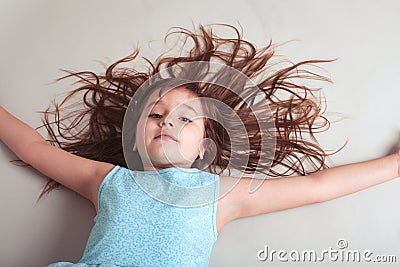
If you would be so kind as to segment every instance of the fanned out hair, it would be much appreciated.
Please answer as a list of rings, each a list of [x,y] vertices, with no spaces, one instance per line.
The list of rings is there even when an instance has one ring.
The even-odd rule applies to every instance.
[[[224,103],[236,112],[246,130],[246,136],[230,135],[218,121],[230,117],[218,113],[218,109],[209,109],[209,116],[217,120],[206,119],[206,137],[214,142],[213,156],[208,158],[207,171],[220,174],[229,167],[240,169],[247,174],[260,172],[272,177],[298,174],[303,175],[327,168],[326,160],[329,155],[320,146],[314,134],[325,131],[330,128],[330,122],[324,115],[326,102],[316,95],[322,89],[304,85],[308,81],[330,82],[329,78],[309,70],[321,63],[331,62],[333,60],[309,60],[296,63],[274,60],[274,47],[270,41],[265,47],[259,48],[242,38],[242,33],[233,26],[224,24],[216,25],[233,30],[236,38],[225,38],[215,35],[212,26],[199,26],[198,30],[192,31],[177,26],[167,34],[164,41],[173,36],[179,37],[182,42],[179,55],[168,56],[166,51],[153,61],[144,57],[146,72],[122,65],[132,64],[138,61],[139,49],[107,67],[105,73],[100,75],[89,71],[77,72],[67,71],[69,74],[57,80],[73,77],[78,79],[79,88],[73,90],[58,104],[53,101],[54,109],[47,108],[44,112],[43,125],[37,128],[45,126],[50,139],[45,140],[51,144],[82,157],[128,167],[124,154],[122,141],[124,117],[131,99],[150,78],[166,70],[170,73],[170,77],[182,79],[182,73],[203,73],[189,79],[196,80],[208,70],[182,70],[183,63],[198,62],[216,62],[238,71],[256,84],[258,94],[270,109],[269,124],[274,126],[267,130],[274,140],[274,151],[262,151],[261,143],[263,132],[260,128],[252,106],[245,103],[239,95],[228,88],[211,83],[191,82],[181,85],[199,96],[212,98]],[[232,144],[243,141],[248,139],[249,149],[246,153],[248,160],[244,166],[238,166],[239,152],[231,151]],[[60,184],[50,179],[44,188],[39,199]],[[131,156],[140,170],[141,163],[137,154]],[[266,153],[270,161],[260,162],[261,153]],[[243,92],[249,91],[244,84],[234,83],[236,87],[242,86]],[[214,74],[215,79],[224,75],[223,70]],[[132,139],[136,133],[133,129],[129,134]],[[202,166],[197,159],[194,166]],[[237,128],[234,121],[231,128]],[[230,77],[234,82],[238,79]],[[80,102],[73,98],[79,97]]]

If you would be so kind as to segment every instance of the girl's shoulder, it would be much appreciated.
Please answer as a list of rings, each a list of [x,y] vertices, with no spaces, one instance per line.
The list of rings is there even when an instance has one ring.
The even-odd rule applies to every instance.
[[[96,163],[95,170],[95,176],[94,174],[95,180],[91,184],[92,189],[94,193],[91,195],[93,195],[93,199],[91,199],[91,201],[95,207],[97,213],[98,207],[98,192],[100,187],[103,182],[104,179],[112,172],[118,168],[120,166],[105,162],[100,162],[100,161]]]

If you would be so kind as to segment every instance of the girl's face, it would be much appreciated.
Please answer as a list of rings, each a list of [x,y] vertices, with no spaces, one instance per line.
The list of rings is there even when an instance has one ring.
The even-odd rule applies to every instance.
[[[194,93],[183,87],[178,87],[167,91],[159,98],[159,89],[152,93],[147,101],[143,112],[138,122],[136,136],[136,143],[133,149],[137,149],[141,158],[143,164],[144,170],[154,170],[172,167],[190,168],[193,163],[198,156],[202,159],[205,148],[202,141],[205,133],[203,112],[200,100]]]

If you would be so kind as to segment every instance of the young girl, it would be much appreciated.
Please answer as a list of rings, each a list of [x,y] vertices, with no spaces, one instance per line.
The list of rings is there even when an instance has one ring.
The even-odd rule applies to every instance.
[[[324,201],[346,195],[398,177],[400,173],[400,149],[386,156],[369,161],[328,168],[325,163],[328,154],[319,146],[314,136],[315,130],[326,130],[330,123],[322,114],[321,104],[313,93],[317,91],[303,84],[304,79],[328,81],[327,79],[306,69],[307,65],[328,62],[321,60],[305,61],[276,70],[277,63],[272,62],[273,48],[271,44],[259,49],[243,39],[234,27],[226,25],[236,32],[238,38],[221,38],[212,33],[211,28],[200,27],[198,33],[179,28],[184,48],[192,41],[191,50],[174,57],[163,54],[154,62],[148,61],[148,70],[144,72],[120,65],[132,62],[138,55],[138,50],[108,67],[104,76],[89,72],[70,73],[67,77],[77,77],[83,85],[70,93],[54,111],[45,110],[45,125],[52,140],[46,140],[33,129],[0,107],[0,139],[23,161],[51,178],[39,198],[61,184],[77,192],[92,202],[97,213],[94,225],[80,263],[57,262],[48,266],[207,266],[213,244],[224,225],[236,219]],[[79,111],[76,104],[68,106],[73,110],[65,115],[60,115],[61,107],[79,93],[83,93],[83,108]],[[277,179],[255,179],[241,175],[254,173],[281,178]],[[52,113],[56,118],[51,123],[49,117]],[[51,124],[56,124],[57,136]],[[238,171],[238,175],[231,175],[230,171]]]

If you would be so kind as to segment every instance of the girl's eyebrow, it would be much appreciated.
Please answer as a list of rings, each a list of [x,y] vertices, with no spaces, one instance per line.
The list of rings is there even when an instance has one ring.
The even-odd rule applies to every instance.
[[[191,110],[197,115],[199,115],[195,109],[191,106],[187,104],[183,103],[182,103],[178,106],[182,106],[181,105],[186,107],[187,108]],[[163,101],[159,101],[159,100],[157,101],[153,101],[148,104],[146,108],[147,108],[153,105],[154,104],[156,104]]]

